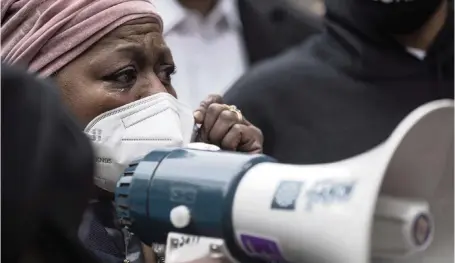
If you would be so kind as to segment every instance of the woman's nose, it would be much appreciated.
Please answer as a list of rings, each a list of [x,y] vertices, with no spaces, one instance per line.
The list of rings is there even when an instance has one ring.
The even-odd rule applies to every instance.
[[[150,74],[148,78],[146,83],[142,86],[140,91],[138,95],[139,95],[137,99],[141,99],[159,93],[164,92],[168,93],[168,91],[164,84],[161,81],[156,74]]]

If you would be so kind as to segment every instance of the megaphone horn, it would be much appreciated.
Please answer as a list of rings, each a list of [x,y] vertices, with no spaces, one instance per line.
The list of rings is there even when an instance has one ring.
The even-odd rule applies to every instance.
[[[341,262],[345,263],[366,262],[373,258],[379,262],[449,262],[453,257],[453,182],[453,145],[453,100],[442,100],[429,103],[418,108],[402,121],[386,142],[361,155],[336,163],[300,166],[269,163],[258,164],[244,176],[237,189],[233,208],[234,228],[238,236],[248,233],[270,240],[279,245],[287,262]],[[276,200],[284,204],[294,202],[293,209],[285,209],[279,205],[274,208],[267,204],[268,200]],[[293,197],[290,185],[301,185],[301,190]],[[279,193],[280,186],[287,184],[286,195]],[[427,248],[433,239],[438,245]],[[300,253],[292,252],[301,249]]]

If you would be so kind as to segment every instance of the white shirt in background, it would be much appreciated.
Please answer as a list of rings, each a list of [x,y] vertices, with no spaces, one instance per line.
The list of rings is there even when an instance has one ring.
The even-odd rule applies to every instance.
[[[204,18],[194,11],[185,9],[177,0],[155,0],[155,4],[163,20],[164,26],[164,38],[172,53],[178,71],[172,78],[172,83],[178,95],[179,100],[195,109],[209,94],[223,94],[245,71],[247,67],[247,60],[241,33],[242,26],[238,12],[236,0],[219,0],[216,6],[209,15]]]
[[[421,49],[409,47],[407,47],[407,51],[412,55],[420,60],[424,60],[426,56],[426,51]]]

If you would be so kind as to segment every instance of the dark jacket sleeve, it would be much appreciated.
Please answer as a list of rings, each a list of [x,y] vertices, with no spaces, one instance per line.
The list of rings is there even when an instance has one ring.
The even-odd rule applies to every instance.
[[[85,212],[80,226],[78,235],[85,246],[91,251],[104,263],[122,263],[126,259],[131,263],[141,263],[145,262],[140,239],[119,225],[117,219],[114,207],[111,200],[97,200],[91,202]]]

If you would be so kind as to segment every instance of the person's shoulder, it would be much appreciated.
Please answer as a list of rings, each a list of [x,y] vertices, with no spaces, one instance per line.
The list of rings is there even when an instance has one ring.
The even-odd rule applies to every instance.
[[[262,96],[266,94],[275,94],[278,92],[290,92],[297,88],[302,90],[304,84],[312,86],[311,81],[324,79],[328,75],[335,74],[328,64],[324,63],[321,59],[312,52],[313,46],[318,44],[318,35],[308,41],[285,52],[273,58],[264,61],[254,66],[234,84],[230,90],[226,93],[225,97],[246,96],[250,94],[261,94]]]
[[[300,8],[299,5],[285,0],[239,0],[239,5],[247,5],[250,9],[254,10],[256,14],[261,15],[272,22],[284,23],[286,26],[294,28],[304,29],[306,33],[314,33],[322,31],[323,25],[322,20],[319,14],[312,12],[304,8]]]

